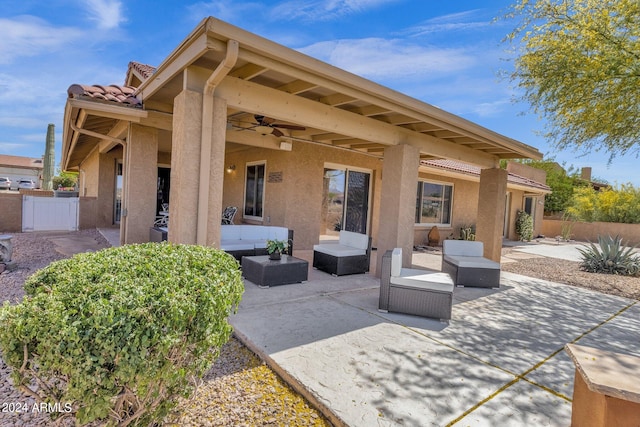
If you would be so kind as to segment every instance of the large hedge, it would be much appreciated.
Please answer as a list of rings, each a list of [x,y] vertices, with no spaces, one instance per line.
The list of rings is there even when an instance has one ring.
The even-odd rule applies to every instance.
[[[150,243],[112,248],[98,252],[81,254],[51,264],[30,277],[25,285],[27,295],[19,305],[5,305],[0,309],[0,347],[4,361],[12,367],[15,384],[38,400],[71,410],[65,415],[74,417],[79,424],[95,421],[111,425],[148,425],[162,419],[173,406],[176,397],[188,395],[194,378],[200,377],[218,356],[220,348],[228,339],[232,330],[226,318],[238,305],[244,290],[237,262],[224,252],[207,247]]]

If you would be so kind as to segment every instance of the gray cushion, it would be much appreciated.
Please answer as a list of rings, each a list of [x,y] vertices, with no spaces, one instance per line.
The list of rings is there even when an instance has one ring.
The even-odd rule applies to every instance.
[[[320,252],[329,255],[337,257],[356,256],[366,256],[366,250],[340,244],[321,244],[319,245],[314,245],[314,251]]]
[[[461,268],[472,268],[495,269],[500,269],[500,264],[494,261],[490,260],[486,258],[474,256],[450,256],[446,255],[442,258],[446,261]]]
[[[445,292],[453,292],[454,286],[452,279],[448,274],[439,272],[432,272],[424,270],[402,268],[400,276],[391,276],[390,281],[391,284],[421,289]]]

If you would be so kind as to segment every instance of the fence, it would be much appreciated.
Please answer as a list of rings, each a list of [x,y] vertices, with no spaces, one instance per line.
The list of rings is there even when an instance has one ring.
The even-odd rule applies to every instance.
[[[575,240],[597,242],[598,236],[605,235],[615,236],[618,235],[622,237],[624,244],[633,246],[640,245],[640,224],[611,223],[605,222],[575,222],[544,218],[543,223],[542,234],[548,237],[563,236],[563,226],[569,226],[571,238]]]
[[[79,216],[79,198],[75,197],[71,198],[41,197],[31,196],[23,195],[22,212],[22,231],[73,231],[78,230]]]
[[[19,232],[23,230],[23,197],[28,196],[37,196],[44,199],[53,199],[53,192],[37,192],[38,190],[34,190],[38,193],[23,194],[16,192],[6,192],[0,191],[0,233],[13,232]],[[90,229],[96,227],[97,209],[97,199],[94,197],[79,197],[77,229]],[[60,200],[67,200],[67,198],[54,198]],[[69,229],[65,224],[63,230]],[[27,224],[27,228],[35,227]]]

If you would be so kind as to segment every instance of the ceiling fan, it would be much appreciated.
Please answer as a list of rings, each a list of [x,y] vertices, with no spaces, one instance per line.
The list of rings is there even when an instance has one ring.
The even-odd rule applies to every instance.
[[[302,126],[292,125],[280,123],[275,123],[276,119],[271,118],[260,115],[254,115],[255,120],[259,124],[253,129],[257,132],[263,135],[273,135],[277,137],[284,136],[284,133],[279,129],[301,130],[305,130],[306,128]]]

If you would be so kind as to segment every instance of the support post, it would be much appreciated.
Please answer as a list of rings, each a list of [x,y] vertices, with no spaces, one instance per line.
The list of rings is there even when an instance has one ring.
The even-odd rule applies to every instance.
[[[480,176],[478,207],[478,212],[476,228],[476,240],[484,242],[484,257],[488,258],[496,262],[500,262],[501,256],[503,233],[505,208],[505,196],[507,189],[507,179],[508,173],[506,170],[498,168],[493,168],[489,169],[482,169]]]
[[[149,242],[149,229],[153,224],[155,216],[157,185],[157,169],[158,135],[157,129],[133,124],[130,127],[127,148],[128,152],[124,165],[126,177],[125,195],[124,195],[126,214],[123,218],[125,222],[125,229],[124,244]]]
[[[403,248],[403,266],[410,266],[413,249],[415,220],[415,203],[419,163],[419,152],[417,148],[409,145],[402,144],[386,148],[384,154],[382,178],[381,201],[377,251],[376,276],[380,278],[382,262],[382,257],[386,251],[398,247]]]

